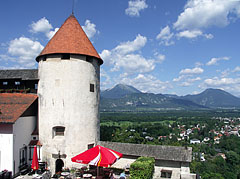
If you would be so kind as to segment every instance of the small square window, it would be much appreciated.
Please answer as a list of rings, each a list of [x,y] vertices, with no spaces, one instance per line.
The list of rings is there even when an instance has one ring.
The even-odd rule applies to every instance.
[[[65,128],[66,127],[58,126],[57,127],[53,127],[53,137],[56,136],[64,136]]]
[[[94,92],[94,84],[90,84],[90,92]]]
[[[33,140],[36,140],[36,137],[33,137]]]
[[[62,54],[61,60],[62,59],[70,59],[70,54]]]
[[[2,85],[8,85],[8,82],[6,81],[2,83],[4,84]]]
[[[20,85],[20,81],[15,81],[15,85]]]

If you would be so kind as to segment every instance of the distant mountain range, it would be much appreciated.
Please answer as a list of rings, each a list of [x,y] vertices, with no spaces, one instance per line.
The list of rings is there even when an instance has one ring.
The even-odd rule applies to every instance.
[[[229,108],[240,108],[240,98],[236,97],[229,93],[219,89],[207,89],[201,93],[194,95],[179,96],[175,95],[167,94],[163,94],[143,93],[137,89],[132,86],[119,84],[111,89],[106,90],[101,92],[100,111],[132,111],[141,110],[145,111],[164,110],[197,110],[206,109]]]

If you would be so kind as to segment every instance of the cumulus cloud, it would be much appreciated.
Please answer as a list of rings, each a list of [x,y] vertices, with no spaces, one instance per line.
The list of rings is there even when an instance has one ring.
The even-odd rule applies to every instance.
[[[218,61],[224,60],[228,60],[231,58],[227,57],[221,57],[217,58],[213,58],[205,64],[208,66],[215,65],[219,64],[218,63]]]
[[[114,50],[114,51],[123,55],[125,55],[125,54],[133,52],[138,50],[145,46],[146,42],[147,42],[147,38],[138,34],[134,41],[132,41],[124,42],[117,46]]]
[[[107,65],[112,65],[111,71],[120,71],[122,68],[126,74],[143,73],[149,72],[154,70],[155,66],[155,63],[165,60],[165,56],[161,56],[160,53],[156,60],[152,59],[148,59],[144,57],[140,54],[138,52],[140,49],[144,47],[147,41],[147,38],[143,36],[139,35],[137,35],[137,36],[133,41],[129,41],[121,43],[113,49],[111,50],[103,50],[100,54],[100,55]]]
[[[33,22],[30,26],[31,30],[30,28],[30,32],[35,33],[44,33],[47,38],[50,39],[54,36],[54,34],[60,29],[58,28],[54,28],[56,29],[52,30],[53,28],[51,24],[50,25],[49,21],[44,17],[42,18],[36,22]]]
[[[128,3],[128,7],[125,11],[126,15],[138,17],[140,16],[140,11],[144,10],[144,9],[148,8],[148,5],[147,5],[145,0],[130,0]]]
[[[159,34],[157,35],[156,39],[160,41],[160,44],[162,44],[166,46],[169,46],[174,44],[174,41],[172,39],[174,35],[175,34],[171,33],[170,28],[171,27],[167,26],[162,29],[161,30]]]
[[[227,85],[231,85],[240,84],[240,78],[223,78],[215,77],[213,78],[209,78],[204,80],[204,84],[209,87],[219,87]]]
[[[163,82],[158,79],[154,76],[149,74],[143,75],[145,74],[138,74],[136,77],[132,78],[123,78],[121,81],[121,83],[132,85],[138,89],[143,92],[161,93],[163,92],[167,89],[172,88],[171,84],[168,82]]]
[[[232,71],[235,73],[236,72],[240,72],[240,66],[239,66],[235,67],[236,68]]]
[[[17,38],[11,41],[10,42],[8,49],[8,52],[12,59],[15,57],[16,57],[16,62],[27,67],[31,67],[35,65],[35,57],[40,53],[43,48],[43,47],[38,41],[34,41],[28,38],[24,37],[19,37],[21,38]]]
[[[183,12],[179,15],[177,20],[174,24],[174,28],[178,30],[184,30],[186,29],[191,30],[195,30],[205,28],[212,26],[220,26],[222,27],[227,25],[230,23],[230,19],[232,15],[236,15],[240,18],[239,13],[240,1],[222,0],[189,0],[185,6]]]
[[[149,72],[153,70],[154,70],[155,66],[154,64],[154,60],[148,60],[146,59],[142,56],[138,54],[128,54],[124,56],[123,56],[116,61],[115,64],[114,68],[110,71],[119,71],[121,67],[122,68],[127,72],[130,74],[137,72],[140,73],[144,73]]]
[[[193,78],[192,75],[182,75],[177,78],[175,78],[174,77],[173,82],[180,82],[181,80],[180,86],[185,87],[186,87],[190,86],[194,84],[194,82],[202,80],[200,79],[202,78],[198,77]]]
[[[159,63],[161,63],[165,60],[166,56],[162,54],[156,53],[154,55],[156,59],[155,61]]]
[[[240,85],[240,78],[233,78],[217,77],[212,77],[214,78],[209,78],[204,80],[203,84],[200,85],[201,88],[217,88],[222,89],[231,93],[237,96],[240,96],[240,91],[239,93]]]
[[[99,33],[99,31],[97,31],[96,26],[93,22],[92,24],[90,20],[86,20],[85,23],[84,27],[83,25],[82,27],[85,32],[89,38],[91,38],[97,33]]]
[[[199,67],[196,67],[192,69],[186,68],[188,69],[184,69],[180,71],[180,74],[200,74],[204,72],[204,70],[203,69]]]
[[[29,26],[31,27],[30,31],[34,33],[40,33],[38,32],[47,33],[53,28],[52,26],[49,22],[49,21],[44,17],[42,18],[36,22],[34,22]]]
[[[208,39],[212,39],[213,37],[213,35],[211,34],[205,34],[200,30],[184,30],[186,31],[182,31],[177,34],[177,37],[182,38],[182,37],[191,39],[194,38],[199,37],[197,36],[202,36]]]
[[[51,39],[59,29],[60,28],[56,28],[52,31],[50,31],[45,34],[49,40],[50,39]]]

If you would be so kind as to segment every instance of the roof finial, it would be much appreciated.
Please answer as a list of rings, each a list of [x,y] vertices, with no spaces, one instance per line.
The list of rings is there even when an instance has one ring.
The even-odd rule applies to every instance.
[[[75,0],[72,0],[72,15],[74,15],[74,6]]]

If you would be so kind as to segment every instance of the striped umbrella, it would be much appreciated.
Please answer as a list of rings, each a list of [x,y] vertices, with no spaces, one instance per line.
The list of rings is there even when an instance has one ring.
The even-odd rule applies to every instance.
[[[72,158],[72,162],[76,162],[79,163],[92,165],[97,166],[107,167],[111,166],[114,163],[120,158],[122,157],[122,154],[113,150],[98,145],[94,147]]]

